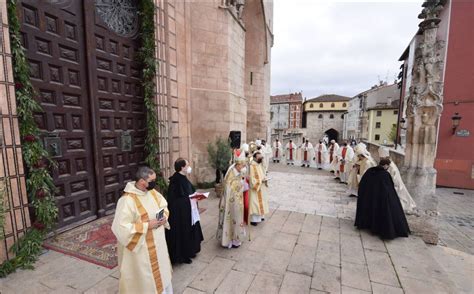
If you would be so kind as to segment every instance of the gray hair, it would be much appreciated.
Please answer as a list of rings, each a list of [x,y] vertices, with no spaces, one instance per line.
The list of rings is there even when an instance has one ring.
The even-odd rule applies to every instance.
[[[137,181],[141,179],[147,180],[149,176],[153,175],[155,172],[154,170],[147,166],[143,166],[139,167],[135,175],[135,180]]]

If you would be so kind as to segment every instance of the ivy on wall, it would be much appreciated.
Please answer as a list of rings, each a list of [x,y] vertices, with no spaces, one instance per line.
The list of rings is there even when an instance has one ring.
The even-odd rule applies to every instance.
[[[34,210],[35,221],[22,237],[17,240],[10,250],[15,256],[0,265],[0,277],[4,277],[20,268],[25,269],[31,269],[42,250],[42,243],[48,231],[52,229],[56,221],[58,212],[54,197],[56,187],[49,171],[57,165],[50,158],[40,140],[40,131],[33,118],[33,113],[42,112],[40,104],[34,99],[37,94],[30,81],[29,66],[24,49],[21,43],[20,24],[17,12],[17,0],[8,0],[8,14],[16,99],[24,165],[26,170],[26,184],[29,201]],[[138,54],[143,68],[142,79],[144,103],[146,111],[146,124],[147,132],[145,149],[146,155],[145,163],[155,170],[159,176],[157,180],[160,190],[165,194],[167,187],[166,182],[160,174],[159,154],[159,135],[157,113],[157,106],[155,102],[156,91],[155,82],[157,66],[157,61],[155,57],[155,25],[154,21],[155,5],[153,0],[142,0],[139,7],[141,18],[140,30],[142,45]]]
[[[25,51],[21,44],[20,23],[17,13],[17,5],[16,0],[9,0],[7,4],[10,35],[11,50],[13,62],[13,72],[15,84],[15,91],[23,158],[26,172],[26,185],[29,201],[35,212],[35,221],[25,234],[18,239],[10,250],[16,256],[0,264],[0,277],[4,277],[18,268],[31,268],[42,249],[42,242],[47,233],[55,223],[58,211],[54,197],[56,187],[50,174],[50,169],[56,167],[49,157],[40,140],[40,131],[33,118],[33,114],[42,111],[41,106],[34,98],[37,94],[30,81],[29,72],[29,65],[26,58]]]
[[[145,141],[145,151],[147,154],[145,161],[147,165],[157,172],[157,183],[160,190],[163,194],[166,194],[167,186],[166,182],[160,172],[159,153],[159,134],[157,114],[157,106],[155,102],[156,92],[156,74],[158,63],[155,54],[155,23],[154,19],[155,13],[155,5],[154,0],[142,0],[139,5],[140,17],[140,29],[141,47],[139,53],[139,58],[143,69],[142,74],[142,80],[144,103],[146,111],[146,121],[147,135]]]

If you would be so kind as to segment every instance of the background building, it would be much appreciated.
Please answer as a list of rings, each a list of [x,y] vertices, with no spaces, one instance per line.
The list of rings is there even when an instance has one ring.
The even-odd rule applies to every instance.
[[[342,136],[344,117],[343,113],[347,112],[348,107],[349,97],[332,94],[329,94],[306,100],[303,105],[303,118],[302,127],[306,129],[306,136],[313,144],[323,138],[327,134],[329,138],[338,141],[340,140]]]
[[[275,133],[275,130],[280,130],[301,128],[302,106],[303,99],[302,96],[302,92],[297,93],[293,93],[280,95],[275,95],[270,97],[270,122],[271,126],[272,134]]]
[[[392,102],[400,99],[400,90],[397,83],[391,84],[390,85],[382,81],[377,85],[375,85],[370,89],[356,95],[349,101],[349,107],[347,112],[344,116],[343,130],[344,138],[347,139],[351,138],[358,140],[369,140],[369,109],[377,106],[386,105],[392,105]]]
[[[437,145],[435,161],[435,167],[437,171],[436,181],[437,185],[470,189],[474,189],[474,137],[474,121],[472,117],[474,110],[474,85],[473,81],[474,73],[474,38],[465,38],[472,35],[474,5],[474,1],[466,1],[450,0],[445,3],[439,16],[440,20],[436,39],[444,41],[438,44],[441,49],[440,57],[442,61],[440,79],[444,82],[442,103],[443,107],[440,119],[435,123],[439,125],[437,136]],[[419,30],[399,60],[403,61],[402,98],[400,109],[405,119],[407,101],[413,81],[413,75],[414,67],[420,54],[419,44],[422,40],[422,32]],[[458,127],[453,130],[454,118],[457,114],[461,117]],[[403,124],[400,124],[399,133],[403,135],[405,133]]]
[[[383,145],[391,146],[395,144],[398,118],[398,105],[399,100],[396,100],[389,105],[378,105],[368,109],[368,117],[369,121],[368,126],[368,137],[367,141]]]

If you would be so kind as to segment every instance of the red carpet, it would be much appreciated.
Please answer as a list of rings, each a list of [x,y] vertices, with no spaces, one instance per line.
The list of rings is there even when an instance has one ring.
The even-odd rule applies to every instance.
[[[111,230],[112,221],[114,216],[110,215],[61,234],[45,241],[44,247],[102,266],[111,269],[117,266],[118,264],[116,253],[116,239]]]

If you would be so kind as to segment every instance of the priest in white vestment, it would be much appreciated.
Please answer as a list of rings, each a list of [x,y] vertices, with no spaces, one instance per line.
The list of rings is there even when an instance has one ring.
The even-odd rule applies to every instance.
[[[269,212],[268,197],[268,192],[267,188],[268,184],[265,174],[261,165],[263,157],[260,152],[256,151],[253,155],[253,159],[250,164],[249,177],[250,188],[249,193],[249,207],[250,223],[255,226],[263,220],[264,220],[265,216]]]
[[[272,148],[273,155],[273,159],[272,157],[273,163],[279,163],[281,159],[282,155],[282,145],[278,138],[277,138],[273,144],[273,150]]]
[[[353,148],[349,147],[347,141],[343,142],[343,146],[339,149],[338,154],[339,165],[338,169],[339,173],[339,178],[341,183],[347,183],[348,175],[352,167],[352,161],[354,154]]]
[[[224,193],[219,202],[219,217],[216,238],[224,248],[236,248],[240,247],[241,243],[244,239],[246,234],[245,228],[244,211],[244,192],[249,189],[245,179],[247,173],[246,168],[247,160],[244,151],[237,149],[234,152],[234,163],[228,170],[224,178]]]
[[[328,149],[328,156],[330,167],[330,171],[334,173],[337,177],[338,169],[338,161],[337,156],[339,149],[340,148],[338,144],[335,140],[331,140],[330,143],[330,145]]]
[[[390,174],[394,183],[395,189],[397,193],[401,203],[404,211],[408,214],[413,213],[416,207],[416,204],[407,189],[401,177],[400,171],[395,163],[391,160],[391,162],[387,170]],[[388,147],[381,146],[378,150],[379,155],[380,159],[390,159],[390,153]]]
[[[305,166],[309,168],[310,166],[312,155],[314,150],[313,146],[309,141],[307,138],[306,141],[302,144],[301,148],[302,160],[302,166],[300,167],[305,167]]]
[[[294,161],[296,156],[296,150],[297,146],[295,145],[291,139],[288,142],[285,147],[286,153],[286,161],[287,165],[294,165]]]
[[[315,157],[316,167],[320,170],[327,167],[327,148],[322,139],[319,142],[314,149],[315,151]]]
[[[350,170],[347,183],[348,183],[348,190],[349,196],[354,197],[358,197],[358,188],[362,177],[369,168],[374,167],[378,165],[376,161],[372,157],[365,144],[363,143],[358,143],[354,148],[355,155],[353,159],[352,169]]]
[[[140,167],[136,174],[136,181],[127,183],[123,195],[118,201],[112,226],[112,230],[118,241],[118,265],[120,274],[119,287],[119,293],[123,294],[148,293],[158,294],[165,293],[173,293],[171,281],[172,271],[165,235],[165,228],[169,229],[167,202],[163,196],[154,189],[156,182],[156,173],[148,167]],[[158,219],[161,210],[163,217]]]

